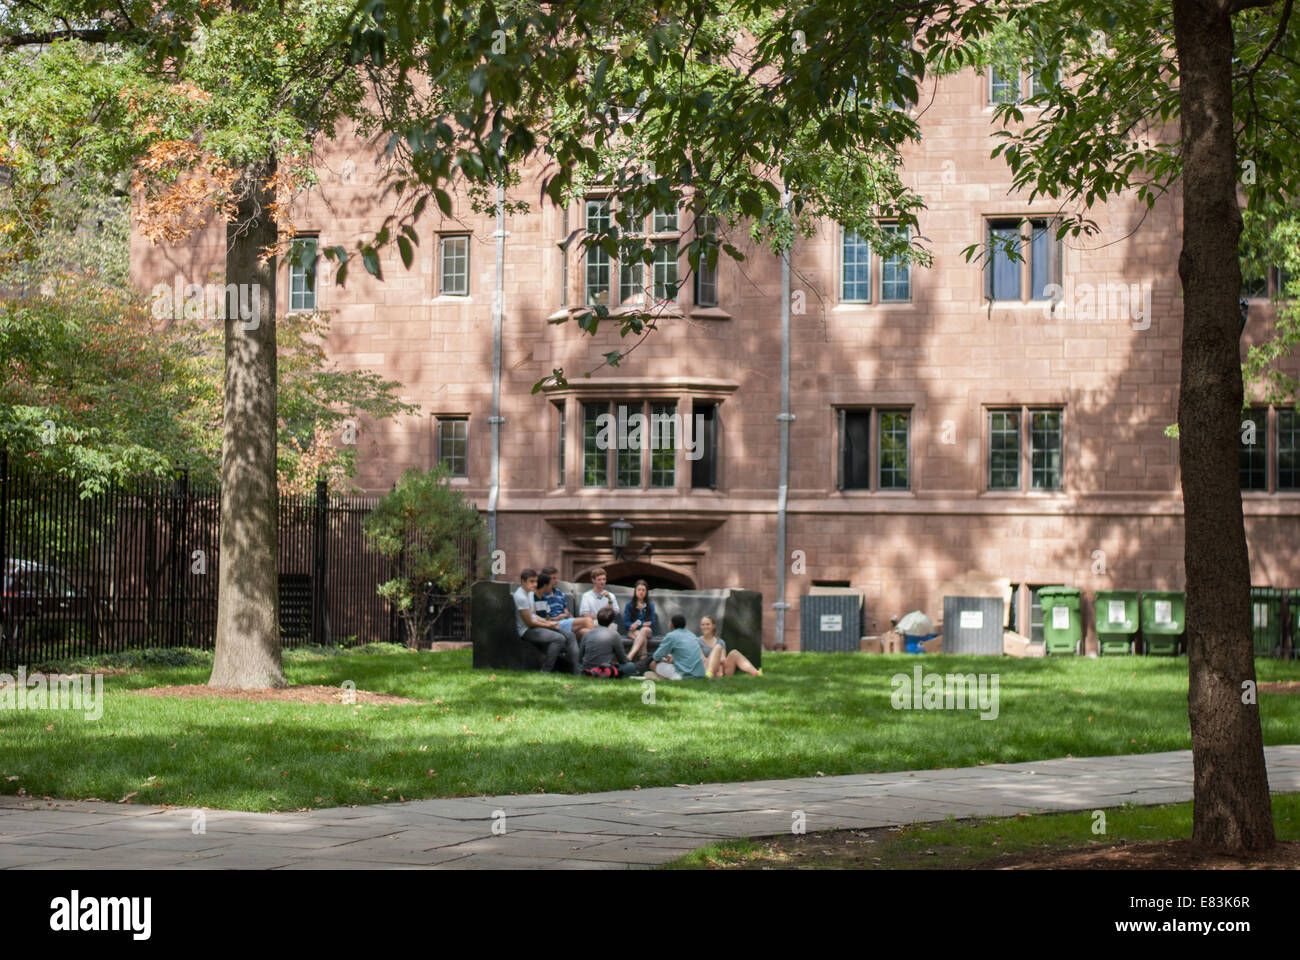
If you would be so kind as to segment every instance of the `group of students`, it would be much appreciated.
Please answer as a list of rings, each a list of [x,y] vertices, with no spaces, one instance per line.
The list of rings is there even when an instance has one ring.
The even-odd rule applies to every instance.
[[[567,662],[572,672],[604,677],[639,676],[673,680],[694,677],[730,676],[738,670],[758,677],[762,673],[738,650],[727,651],[712,616],[702,617],[699,636],[687,630],[684,615],[674,614],[671,621],[672,630],[664,636],[651,656],[648,642],[658,633],[659,623],[646,581],[637,580],[633,596],[624,607],[620,618],[616,597],[606,589],[607,572],[599,566],[591,571],[592,588],[582,595],[577,616],[569,614],[566,596],[559,590],[553,566],[538,571],[528,568],[520,572],[520,586],[514,593],[517,635],[544,650],[543,672],[554,672],[562,659]],[[626,653],[620,628],[625,630],[632,647]]]

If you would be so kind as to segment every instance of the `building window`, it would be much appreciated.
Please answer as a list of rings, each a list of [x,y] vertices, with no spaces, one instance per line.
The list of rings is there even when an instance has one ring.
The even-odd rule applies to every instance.
[[[1266,299],[1269,295],[1269,271],[1262,269],[1253,268],[1243,261],[1241,265],[1241,297],[1249,299]]]
[[[1031,489],[1060,490],[1062,486],[1062,472],[1061,468],[1062,446],[1061,410],[1034,410],[1029,412],[1030,432]]]
[[[1025,82],[1027,77],[1030,96],[1037,96],[1047,93],[1050,88],[1044,78],[1053,78],[1052,82],[1060,84],[1060,70],[1040,57],[1027,71],[1019,64],[1003,63],[991,66],[988,71],[989,84],[988,93],[990,105],[1009,103],[1019,103],[1024,97]]]
[[[1242,286],[1240,297],[1251,299],[1283,299],[1286,295],[1286,289],[1290,281],[1289,273],[1284,268],[1275,266],[1266,268],[1249,265],[1244,260],[1241,264]]]
[[[681,428],[675,402],[584,402],[584,487],[608,487],[611,458],[613,462],[614,486],[618,489],[667,488],[675,487],[678,436]]]
[[[600,415],[608,412],[608,403],[583,403],[583,487],[608,487],[608,473],[609,451],[603,447],[598,440],[600,433]]]
[[[1061,241],[1056,237],[1057,221],[1046,219],[1021,220],[1017,219],[995,219],[988,222],[989,261],[986,266],[986,297],[995,301],[1052,300],[1049,284],[1061,284]],[[1029,256],[1023,256],[1027,245]]]
[[[880,490],[909,490],[909,413],[905,411],[881,411],[879,415],[879,473],[878,486]]]
[[[871,410],[840,409],[839,413],[840,457],[840,475],[839,490],[870,490],[870,432]]]
[[[1239,468],[1240,490],[1267,490],[1267,408],[1253,408],[1243,414],[1239,442]]]
[[[881,301],[886,302],[901,302],[910,300],[910,265],[901,255],[891,257],[881,256]],[[890,235],[910,242],[910,228],[891,223],[883,228]]]
[[[1058,491],[1063,490],[1063,408],[1003,408],[988,410],[989,440],[988,453],[989,489],[996,491],[1017,491],[1023,489],[1021,463],[1027,449],[1031,490]]]
[[[560,254],[560,275],[559,306],[564,309],[568,304],[568,285],[569,281],[568,250],[570,240],[569,228],[568,205],[562,205],[561,214],[561,235],[563,239],[559,242]]]
[[[612,223],[617,222],[629,242],[620,245],[616,297],[611,297],[610,284],[614,269],[611,257],[602,249],[590,246],[587,252],[586,299],[587,305],[619,305],[641,307],[645,305],[646,271],[650,270],[651,289],[655,301],[660,304],[676,302],[678,285],[678,217],[676,211],[655,210],[649,214],[625,208],[613,216],[610,199],[586,199],[586,227],[588,233],[609,231]],[[643,239],[649,239],[652,245],[649,265],[636,248],[641,246]],[[646,234],[647,220],[651,231]]]
[[[656,303],[667,303],[676,302],[678,287],[678,245],[675,240],[655,243],[653,262],[653,298]]]
[[[837,411],[838,441],[837,490],[872,490],[872,422],[875,417],[875,460],[877,464],[874,490],[909,490],[909,432],[910,412],[905,410],[875,410],[867,408],[842,408]]]
[[[290,311],[314,311],[317,306],[316,283],[317,253],[318,237],[303,237],[294,240],[291,248],[290,271]]]
[[[990,410],[989,415],[989,489],[994,490],[1018,490],[1020,486],[1019,466],[1020,462],[1020,415],[1018,410]]]
[[[602,247],[593,245],[586,249],[585,290],[584,300],[587,306],[599,306],[610,307],[611,281],[611,257]],[[586,199],[585,204],[585,228],[589,235],[608,231],[610,227],[610,201],[606,199]]]
[[[696,458],[691,461],[691,485],[693,489],[718,489],[718,467],[719,461],[718,440],[720,432],[719,405],[715,402],[694,401],[694,422],[692,426],[691,451]]]
[[[709,252],[717,250],[716,231],[716,218],[707,214],[701,214],[696,218],[695,225],[696,237],[706,241],[699,248],[699,260],[694,276],[694,302],[696,306],[713,307],[718,305],[717,276],[717,266],[709,267]]]
[[[566,408],[564,402],[555,404],[558,416],[558,448],[557,452],[558,472],[557,486],[561,488],[565,486],[566,419]]]
[[[1039,643],[1045,642],[1044,627],[1044,619],[1040,595],[1041,586],[1030,586],[1030,640]]]
[[[991,66],[988,71],[989,83],[989,104],[1015,103],[1020,100],[1020,69],[1013,65],[1004,64],[997,66]]]
[[[1283,409],[1277,411],[1277,428],[1278,432],[1277,451],[1277,490],[1300,490],[1300,417],[1295,409]]]
[[[668,210],[656,209],[653,214],[652,233],[657,234],[674,233],[678,232],[678,216],[675,210]]]
[[[438,417],[437,422],[437,439],[438,463],[447,467],[452,477],[468,477],[467,464],[468,417]]]
[[[842,257],[840,298],[841,302],[870,302],[870,246],[855,230],[843,229],[842,236]]]
[[[464,296],[469,294],[469,236],[442,236],[440,243],[440,279],[439,294],[448,296],[455,295]]]
[[[1052,66],[1041,57],[1030,72],[1030,95],[1036,97],[1047,93],[1052,85],[1059,86],[1061,75],[1059,67]]]

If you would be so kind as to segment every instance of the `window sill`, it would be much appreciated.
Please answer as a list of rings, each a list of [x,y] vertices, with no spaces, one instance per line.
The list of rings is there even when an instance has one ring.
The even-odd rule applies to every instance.
[[[691,308],[690,312],[690,316],[695,319],[716,320],[732,320],[732,315],[727,311],[717,306],[707,307],[696,306]]]
[[[446,302],[465,303],[472,302],[472,298],[470,294],[441,294],[432,298],[432,302],[436,303],[441,302]]]
[[[869,301],[848,301],[846,302],[840,302],[831,308],[833,313],[840,312],[855,312],[864,311],[875,305]]]
[[[915,491],[892,489],[888,490],[872,489],[837,489],[832,494],[853,499],[868,498],[875,498],[916,499]]]
[[[633,315],[644,315],[655,320],[673,318],[682,318],[684,315],[680,304],[669,302],[661,302],[648,305],[622,305],[610,311],[610,316],[619,317]]]
[[[985,490],[978,495],[985,498],[1026,499],[1042,499],[1046,500],[1061,499],[1068,499],[1070,495],[1066,490],[1034,490],[1030,491],[1022,490]]]

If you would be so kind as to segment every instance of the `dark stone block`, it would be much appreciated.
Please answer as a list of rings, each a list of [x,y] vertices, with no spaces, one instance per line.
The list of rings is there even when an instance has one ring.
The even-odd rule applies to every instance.
[[[473,644],[473,667],[478,668],[540,670],[544,659],[543,651],[518,637],[512,595],[517,584],[492,581],[477,581],[471,587],[471,640]]]

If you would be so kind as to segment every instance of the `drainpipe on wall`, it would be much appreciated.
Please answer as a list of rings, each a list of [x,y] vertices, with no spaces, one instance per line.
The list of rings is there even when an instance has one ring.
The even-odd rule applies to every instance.
[[[776,615],[776,641],[778,648],[784,649],[785,612],[792,606],[785,601],[786,583],[786,515],[789,461],[789,425],[795,418],[790,411],[790,316],[791,284],[790,269],[791,247],[782,250],[781,269],[782,303],[781,310],[782,338],[781,373],[781,412],[777,418],[780,423],[779,481],[777,511],[777,600],[773,605]],[[788,212],[790,208],[790,196],[787,190],[783,195],[783,202]]]
[[[504,182],[499,182],[497,188],[496,211],[496,230],[493,235],[496,240],[495,285],[492,308],[493,340],[492,412],[489,421],[492,435],[491,446],[490,489],[488,505],[488,519],[489,553],[494,553],[497,548],[497,510],[500,482],[500,427],[506,421],[500,414],[500,402],[504,279],[504,245],[506,234],[504,227]]]

